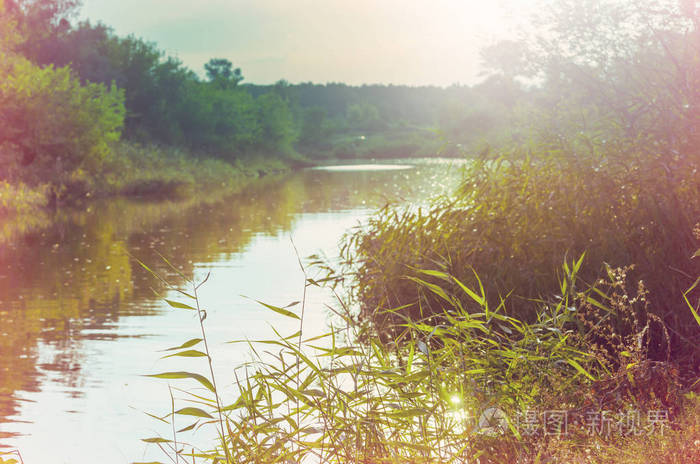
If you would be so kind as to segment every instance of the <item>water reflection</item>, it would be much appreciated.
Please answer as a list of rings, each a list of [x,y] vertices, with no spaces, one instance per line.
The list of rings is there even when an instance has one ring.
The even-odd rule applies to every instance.
[[[170,339],[181,340],[191,322],[188,316],[165,309],[153,292],[156,281],[136,262],[137,257],[173,282],[179,275],[162,263],[157,253],[162,253],[187,278],[214,268],[208,304],[212,309],[212,336],[220,341],[232,340],[243,323],[248,331],[265,330],[266,319],[241,303],[231,304],[241,291],[277,304],[292,297],[302,282],[294,272],[296,264],[289,242],[290,232],[298,239],[303,254],[325,247],[331,254],[342,232],[374,209],[390,200],[423,198],[453,186],[459,170],[445,163],[418,163],[413,170],[307,170],[280,177],[264,178],[237,194],[218,200],[202,198],[187,203],[138,201],[123,199],[95,202],[81,210],[60,212],[49,227],[31,229],[0,246],[0,445],[19,447],[26,459],[34,453],[36,463],[53,455],[74,463],[93,461],[95,454],[85,451],[87,443],[74,435],[82,428],[100,444],[112,433],[109,443],[120,443],[107,462],[124,462],[137,456],[121,454],[142,450],[135,437],[115,433],[119,429],[138,429],[141,415],[123,404],[145,406],[155,401],[150,381],[139,380],[138,375],[150,372],[158,356],[154,352]],[[230,353],[220,361],[224,370],[246,358],[244,353]],[[43,455],[38,448],[47,447],[46,440],[53,440],[57,446]]]
[[[411,169],[415,166],[404,164],[352,164],[348,165],[340,165],[322,166],[314,167],[315,170],[336,171],[342,171],[346,172],[351,171],[375,171],[398,170]]]

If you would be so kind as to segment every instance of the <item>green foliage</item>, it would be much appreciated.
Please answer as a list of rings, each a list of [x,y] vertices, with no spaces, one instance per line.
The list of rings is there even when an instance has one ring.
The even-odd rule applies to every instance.
[[[346,116],[348,126],[352,129],[366,131],[375,131],[382,126],[378,109],[372,104],[365,102],[358,103],[348,106]]]
[[[0,16],[0,35],[4,54],[0,70],[3,79],[0,85],[0,163],[3,180],[52,185],[49,204],[67,197],[112,193],[188,195],[199,185],[229,185],[243,173],[254,177],[271,170],[285,169],[279,163],[259,159],[263,153],[270,158],[292,155],[296,133],[296,123],[287,101],[276,94],[255,97],[234,85],[243,77],[224,60],[212,60],[207,67],[216,82],[205,83],[175,59],[167,58],[155,45],[134,37],[117,38],[107,26],[82,23],[72,28],[67,20],[74,6],[72,2],[28,2],[10,3],[8,13]],[[142,149],[133,144],[112,145],[119,137],[123,126],[128,139],[148,144],[157,143],[183,149]],[[234,167],[211,160],[186,159],[185,150],[198,157],[249,161],[251,165]],[[18,201],[4,208],[9,211],[23,208],[26,203]],[[29,38],[25,32],[30,23],[37,27],[37,33]],[[15,51],[26,55],[42,67],[29,62]],[[223,78],[231,85],[222,85]]]
[[[329,137],[331,133],[327,118],[327,113],[322,107],[314,106],[315,107],[305,108],[302,113],[302,119],[299,138],[299,144],[307,149],[321,149],[329,147]]]
[[[84,81],[99,82],[107,85],[114,83],[124,90],[126,110],[125,133],[130,138],[145,141],[153,140],[169,144],[186,144],[187,140],[183,130],[185,122],[180,119],[186,110],[182,108],[183,102],[189,102],[193,97],[191,82],[196,81],[196,76],[177,60],[170,58],[165,59],[162,52],[155,45],[132,36],[119,38],[103,25],[92,26],[87,23],[82,23],[54,45],[49,61],[61,65],[70,65]]]
[[[257,98],[258,120],[259,127],[258,144],[270,150],[274,150],[288,153],[292,151],[292,142],[296,140],[297,134],[294,128],[293,116],[286,102],[282,97],[275,93],[268,93]]]
[[[80,85],[80,81],[71,75],[70,69],[47,67],[42,69],[21,58],[3,59],[0,86],[0,139],[7,169],[2,171],[8,179],[23,179],[33,182],[49,178],[67,181],[71,175],[80,175],[80,171],[92,172],[109,156],[111,144],[119,139],[124,117],[123,93],[113,86],[109,89],[99,84]]]
[[[213,58],[204,65],[207,77],[211,83],[221,88],[225,89],[236,86],[243,78],[240,68],[233,68],[231,61],[224,59],[215,59]]]
[[[8,14],[8,7],[5,3],[5,0],[1,0],[0,3],[0,53],[3,54],[8,53],[14,49],[19,41],[20,37],[16,29],[16,19],[10,14]]]
[[[469,462],[486,452],[491,462],[509,462],[536,459],[546,445],[565,446],[573,439],[577,447],[591,440],[582,417],[595,405],[619,412],[632,405],[645,409],[677,406],[681,403],[670,377],[648,375],[668,368],[667,364],[622,367],[619,374],[606,371],[605,356],[587,352],[598,334],[581,325],[578,310],[588,301],[609,297],[597,289],[574,290],[582,286],[577,276],[584,256],[565,265],[559,302],[539,305],[536,320],[529,323],[506,315],[512,302],[502,300],[494,308],[481,285],[471,288],[448,273],[416,269],[420,277],[411,279],[424,290],[437,296],[443,302],[440,318],[402,318],[402,308],[390,309],[404,321],[388,335],[378,336],[376,325],[359,321],[342,301],[336,311],[340,325],[312,338],[303,339],[306,298],[283,307],[260,303],[267,309],[300,322],[297,333],[266,340],[230,342],[248,344],[255,358],[234,372],[239,397],[228,404],[215,386],[213,370],[208,378],[192,372],[169,372],[152,376],[165,379],[193,379],[206,387],[209,394],[194,393],[171,403],[171,414],[156,418],[172,426],[172,433],[143,440],[157,445],[175,462],[181,459],[206,462],[303,462],[310,458],[322,463],[370,462],[412,463]],[[521,414],[529,410],[565,410],[571,415],[566,435],[542,436],[542,430],[526,434]],[[214,448],[189,453],[197,447],[182,436],[187,432],[205,427],[217,428],[218,439]],[[202,336],[167,350],[187,357],[191,347],[204,344],[209,367],[212,354],[207,347],[202,310],[198,309]],[[635,336],[621,347],[636,353],[650,346],[650,339],[642,340],[647,329],[637,326]],[[175,308],[200,308],[195,290],[180,291],[188,303],[169,304]],[[616,395],[594,396],[603,389],[615,390],[620,404],[608,400]],[[177,431],[174,420],[186,418],[193,423]],[[635,302],[620,302],[619,309],[629,314]],[[318,282],[307,277],[304,292]],[[621,282],[619,273],[609,284],[616,287]],[[631,375],[638,383],[625,383]],[[629,360],[642,361],[633,353]]]
[[[315,158],[342,158],[440,155],[455,156],[481,151],[486,138],[495,146],[493,134],[505,133],[511,122],[511,108],[516,100],[524,98],[525,92],[519,84],[511,79],[495,79],[494,82],[472,88],[465,86],[453,86],[448,88],[369,85],[354,87],[341,84],[322,85],[306,83],[287,86],[285,92],[300,131],[296,149]],[[255,96],[275,90],[274,86],[261,86],[246,84],[242,86]],[[356,142],[361,135],[377,143],[370,147]],[[441,144],[433,142],[437,131],[444,139]]]
[[[252,96],[243,91],[235,90],[226,90],[215,87],[202,87],[197,84],[191,84],[192,97],[187,100],[187,109],[183,113],[183,131],[194,146],[199,146],[222,157],[234,158],[247,152],[257,145],[259,128],[255,102]]]
[[[205,65],[210,82],[201,82],[195,73],[183,66],[181,62],[165,55],[156,45],[132,36],[120,38],[105,26],[81,23],[44,45],[41,64],[70,65],[84,82],[96,82],[108,85],[115,84],[125,92],[126,119],[125,134],[129,139],[146,143],[154,142],[182,147],[231,160],[252,152],[266,152],[271,156],[289,152],[296,137],[295,124],[286,101],[271,95],[263,98],[256,98],[236,87],[242,76],[239,69],[234,69],[228,60],[213,59]]]
[[[315,85],[311,84],[290,85],[285,83],[271,86],[238,85],[243,78],[240,70],[226,59],[214,58],[205,65],[208,82],[203,82],[179,61],[168,57],[154,44],[132,36],[119,38],[107,26],[85,22],[72,26],[67,20],[74,5],[70,2],[49,2],[41,15],[42,40],[26,39],[20,51],[40,65],[69,66],[84,81],[116,86],[124,90],[126,111],[124,135],[132,141],[180,146],[231,160],[252,153],[289,156],[296,150],[318,157],[343,156],[379,156],[435,154],[439,146],[421,135],[445,123],[440,129],[449,137],[452,148],[441,153],[456,154],[464,150],[476,150],[483,129],[489,132],[503,125],[507,113],[498,98],[485,102],[468,87],[435,88],[431,87],[379,86],[350,87],[342,84]],[[478,128],[464,124],[457,131],[454,123],[439,118],[455,101],[470,108]],[[348,138],[373,134],[387,139],[387,144],[378,143],[369,150],[346,144]],[[402,145],[392,140],[414,130],[418,134]],[[30,9],[16,16],[18,24],[28,20]],[[314,108],[325,113],[314,114]]]

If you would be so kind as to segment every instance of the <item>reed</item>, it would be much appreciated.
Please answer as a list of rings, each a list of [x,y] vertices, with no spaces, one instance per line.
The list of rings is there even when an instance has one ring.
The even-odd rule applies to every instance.
[[[387,206],[370,219],[368,225],[351,233],[343,250],[347,272],[353,275],[352,291],[364,317],[389,325],[401,321],[386,309],[401,307],[404,315],[415,318],[441,313],[441,299],[423,288],[416,280],[422,278],[434,284],[438,281],[418,270],[428,270],[447,273],[472,286],[478,285],[473,270],[479,274],[495,305],[501,296],[510,294],[519,300],[509,315],[527,321],[535,321],[539,301],[557,292],[562,257],[586,255],[586,262],[578,276],[589,285],[606,276],[606,269],[633,265],[631,280],[644,282],[652,312],[666,323],[671,333],[673,359],[688,366],[697,366],[699,337],[695,322],[683,296],[700,274],[700,260],[692,255],[700,245],[697,233],[700,216],[700,185],[697,178],[697,161],[691,157],[679,158],[675,163],[649,155],[625,158],[572,156],[544,151],[536,154],[514,154],[496,159],[476,159],[468,166],[459,195],[455,198],[441,198],[425,208]],[[653,351],[652,359],[663,359],[666,353]],[[462,304],[474,304],[466,298]]]
[[[504,297],[494,306],[477,273],[472,276],[479,283],[473,287],[442,271],[414,269],[413,283],[440,302],[441,314],[408,318],[400,306],[387,311],[403,322],[394,325],[390,336],[379,331],[386,328],[363,318],[339,296],[333,310],[340,322],[318,337],[303,338],[305,298],[284,307],[259,303],[268,310],[299,322],[299,331],[265,340],[244,341],[256,358],[235,371],[238,395],[230,404],[219,394],[211,367],[212,354],[206,342],[206,311],[199,306],[198,285],[188,279],[192,291],[178,290],[188,303],[165,300],[173,309],[197,311],[201,336],[169,349],[173,356],[206,358],[209,376],[184,371],[153,374],[157,379],[193,379],[208,389],[209,397],[190,392],[187,406],[178,409],[171,399],[171,413],[156,419],[170,424],[177,415],[194,418],[192,425],[172,432],[172,437],[159,436],[143,439],[160,447],[172,462],[281,463],[297,462],[348,463],[544,462],[554,456],[590,457],[591,450],[605,462],[600,444],[606,442],[611,454],[610,437],[589,437],[583,416],[597,408],[621,414],[633,407],[640,411],[671,410],[671,418],[687,425],[697,436],[698,426],[681,414],[682,406],[693,411],[698,398],[687,394],[676,380],[671,363],[649,361],[647,355],[653,339],[647,335],[651,321],[658,322],[642,302],[645,291],[629,298],[625,269],[611,269],[607,280],[586,287],[580,277],[584,255],[562,265],[558,291],[548,300],[540,300],[534,321],[524,321],[508,315],[519,301]],[[566,433],[525,432],[522,417],[531,410],[569,411],[572,420]],[[612,318],[600,316],[599,310],[612,315],[613,309],[631,321],[637,336],[614,338],[609,350],[590,348],[601,337],[617,329]],[[215,447],[202,450],[178,437],[178,433],[213,426],[220,437]],[[305,274],[304,289],[321,284]],[[685,446],[683,454],[698,457],[697,452]],[[625,359],[628,363],[612,363],[612,359]],[[643,421],[639,425],[649,430],[650,423]],[[204,351],[192,349],[203,343]]]

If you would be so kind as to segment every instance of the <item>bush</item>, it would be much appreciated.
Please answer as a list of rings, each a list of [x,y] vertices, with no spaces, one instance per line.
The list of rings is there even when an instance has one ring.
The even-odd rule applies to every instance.
[[[23,58],[3,56],[0,66],[0,143],[4,177],[8,179],[19,179],[33,183],[49,179],[56,184],[67,183],[71,175],[79,171],[95,172],[110,152],[110,144],[119,139],[124,117],[123,93],[114,86],[109,89],[102,85],[94,84],[81,85],[79,80],[73,77],[68,67],[55,69],[51,66],[41,69]]]

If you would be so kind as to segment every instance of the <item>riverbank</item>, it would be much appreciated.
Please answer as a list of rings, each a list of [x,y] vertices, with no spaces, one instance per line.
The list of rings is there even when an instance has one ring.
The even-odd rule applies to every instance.
[[[383,151],[378,148],[340,156],[332,150],[325,158],[314,158],[299,154],[270,156],[252,154],[240,157],[232,163],[203,154],[196,154],[180,148],[138,144],[126,141],[117,144],[99,169],[91,174],[79,169],[59,185],[46,182],[32,185],[21,182],[0,181],[0,244],[10,238],[48,225],[54,212],[64,209],[79,208],[97,199],[112,198],[139,198],[154,201],[169,200],[189,205],[203,201],[214,201],[227,195],[237,192],[254,180],[303,168],[341,162],[367,162],[379,159],[385,160],[391,158],[392,150]],[[413,153],[408,150],[403,159],[420,160],[419,153]]]
[[[251,180],[296,169],[329,163],[397,159],[413,159],[432,158],[443,153],[437,146],[423,147],[418,151],[406,145],[390,145],[380,136],[355,141],[352,147],[345,151],[339,145],[329,149],[323,157],[317,154],[286,156],[247,155],[230,162],[202,154],[196,154],[180,148],[145,145],[123,141],[117,144],[98,172],[90,174],[80,169],[59,185],[46,182],[32,185],[21,182],[0,181],[0,219],[10,220],[17,215],[33,215],[62,207],[71,207],[91,199],[123,196],[136,197],[179,199],[205,192],[209,195],[234,193]],[[451,152],[447,158],[462,159]]]
[[[177,148],[168,147],[146,146],[128,142],[119,142],[97,172],[89,175],[80,168],[61,184],[42,183],[34,185],[23,183],[0,182],[0,243],[10,238],[36,229],[48,224],[56,211],[79,208],[97,199],[117,197],[142,198],[157,201],[165,199],[188,203],[217,199],[236,192],[252,181],[266,176],[283,173],[307,164],[301,157],[295,159],[249,155],[231,163],[211,157],[199,156]]]

